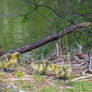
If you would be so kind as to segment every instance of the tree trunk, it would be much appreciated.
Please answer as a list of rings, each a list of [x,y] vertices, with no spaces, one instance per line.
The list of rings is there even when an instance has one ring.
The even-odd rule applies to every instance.
[[[60,5],[61,7],[60,0],[57,0],[58,6],[57,5],[58,9],[58,15],[61,15],[60,10],[61,9]],[[58,18],[58,30],[62,29],[61,28],[60,19],[62,17],[57,16]]]

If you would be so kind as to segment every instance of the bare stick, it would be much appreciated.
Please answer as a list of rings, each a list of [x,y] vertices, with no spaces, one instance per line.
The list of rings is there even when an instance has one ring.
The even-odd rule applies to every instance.
[[[83,76],[76,78],[72,79],[72,82],[74,82],[78,80],[81,80],[87,78],[92,77],[92,74],[88,74],[87,76]]]

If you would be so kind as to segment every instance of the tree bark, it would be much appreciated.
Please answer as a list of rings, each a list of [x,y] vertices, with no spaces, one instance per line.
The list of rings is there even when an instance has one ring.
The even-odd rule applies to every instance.
[[[89,26],[91,23],[87,22],[85,22],[83,23],[77,24],[64,29],[64,30],[56,34],[54,34],[46,38],[44,38],[40,40],[38,40],[38,41],[31,44],[26,45],[19,48],[13,49],[5,52],[2,54],[15,52],[17,51],[21,53],[26,53],[24,52],[30,51],[44,45],[48,43],[58,39],[66,34],[72,33],[73,32],[77,30],[78,32],[78,29],[84,28]],[[80,29],[80,31],[81,31],[81,30]]]

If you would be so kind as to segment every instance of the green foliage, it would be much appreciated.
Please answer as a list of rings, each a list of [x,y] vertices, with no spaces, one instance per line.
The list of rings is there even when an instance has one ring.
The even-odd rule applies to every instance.
[[[78,0],[74,0],[71,2],[73,2],[72,6],[72,10],[73,10],[77,7],[78,3]]]
[[[3,50],[7,50],[16,48],[30,43],[34,42],[43,38],[49,35],[60,32],[63,29],[69,26],[82,22],[92,22],[92,15],[91,13],[92,9],[91,7],[92,5],[90,0],[69,0],[66,2],[65,0],[61,0],[61,10],[60,14],[61,16],[60,20],[61,26],[60,30],[58,30],[58,23],[57,16],[53,10],[53,8],[56,12],[58,11],[57,8],[58,7],[57,0],[27,0],[30,2],[24,4],[20,9],[17,9],[17,7],[21,5],[23,2],[23,0],[18,0],[14,1],[10,0],[5,0],[3,3],[3,0],[1,0],[0,3],[0,20],[1,18],[0,25],[0,44],[2,45],[3,49]],[[72,34],[67,35],[65,40],[65,37],[62,37],[62,42],[64,47],[75,48],[76,48],[76,43],[74,42],[77,42],[83,46],[84,47],[83,50],[90,49],[92,46],[91,41],[92,43],[92,35],[91,37],[92,26],[91,28],[83,30],[82,32],[75,32]],[[48,45],[44,47],[44,46],[39,49],[37,49],[34,53],[38,54],[39,52],[40,54],[43,53],[45,57],[47,54],[53,50],[52,45],[55,47],[55,43],[53,43],[49,45]],[[9,17],[8,14],[11,14],[15,9],[17,12],[13,14],[13,15]],[[50,7],[50,8],[43,6],[40,7],[36,9],[37,5],[38,7],[40,5],[46,5]],[[4,16],[5,13],[8,16]],[[45,48],[44,49],[44,50],[41,49]],[[32,53],[33,55],[33,52]]]
[[[84,1],[84,2],[81,8],[83,8],[78,11],[82,14],[87,12],[88,2],[89,1]]]

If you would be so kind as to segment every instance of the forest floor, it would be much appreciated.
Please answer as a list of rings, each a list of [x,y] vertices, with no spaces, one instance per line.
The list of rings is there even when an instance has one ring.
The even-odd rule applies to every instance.
[[[76,52],[78,53],[75,53],[71,55],[70,54],[62,55],[59,54],[59,55],[54,54],[48,57],[48,60],[53,63],[58,64],[70,64],[72,68],[73,73],[72,74],[73,76],[71,80],[65,80],[67,81],[55,79],[55,77],[54,76],[50,76],[37,74],[32,74],[32,72],[30,68],[29,64],[25,67],[21,66],[17,67],[15,72],[11,73],[0,72],[0,83],[9,85],[18,89],[18,90],[23,89],[21,90],[26,90],[23,92],[92,92],[92,73],[89,69],[88,66],[89,68],[89,56],[86,54],[80,53]],[[6,91],[4,92],[8,92],[10,91]],[[6,90],[5,88],[4,90]],[[19,92],[21,91],[19,91],[17,91]]]

